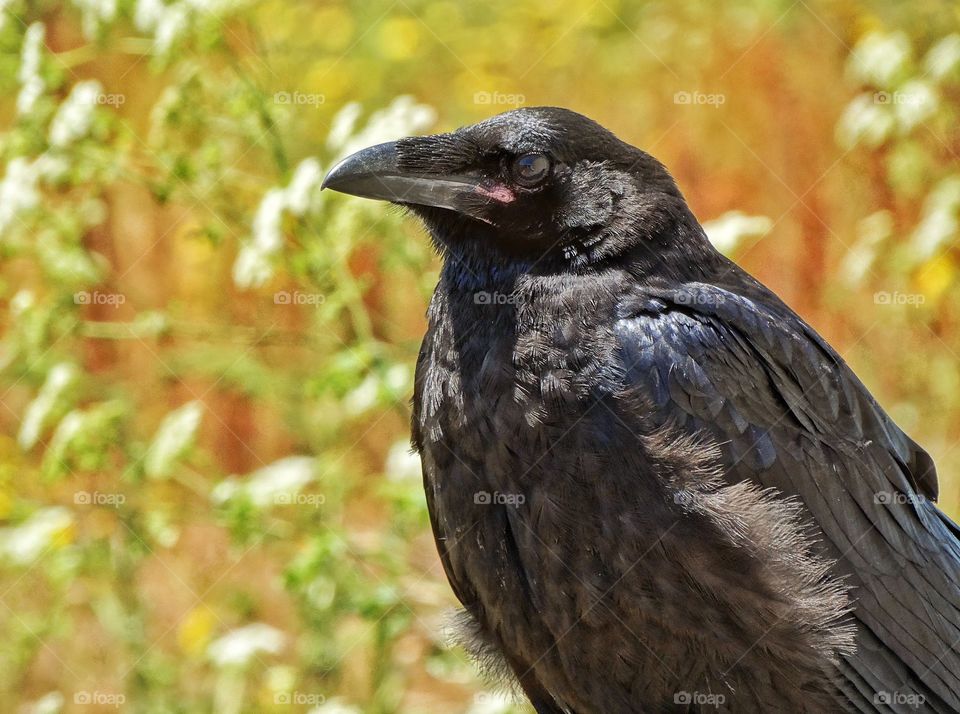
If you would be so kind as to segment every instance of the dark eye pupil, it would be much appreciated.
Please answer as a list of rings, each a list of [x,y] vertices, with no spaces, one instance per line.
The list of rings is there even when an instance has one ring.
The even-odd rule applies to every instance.
[[[519,157],[515,162],[515,172],[518,178],[526,182],[536,181],[541,179],[546,175],[549,170],[550,164],[549,160],[544,154],[526,154]]]

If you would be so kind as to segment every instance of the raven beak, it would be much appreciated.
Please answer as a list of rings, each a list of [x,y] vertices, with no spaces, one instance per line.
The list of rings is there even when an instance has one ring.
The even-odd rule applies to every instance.
[[[389,142],[367,148],[348,156],[333,167],[325,177],[321,187],[360,197],[384,200],[396,203],[429,206],[463,212],[470,210],[464,199],[478,193],[481,180],[468,176],[413,173],[402,170],[398,165],[397,142]]]

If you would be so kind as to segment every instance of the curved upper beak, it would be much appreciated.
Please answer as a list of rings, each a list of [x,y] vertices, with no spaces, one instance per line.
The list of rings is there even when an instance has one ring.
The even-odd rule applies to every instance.
[[[330,170],[322,183],[322,187],[361,197],[384,200],[396,203],[428,206],[463,211],[465,207],[463,200],[466,196],[474,194],[479,184],[479,179],[463,175],[434,174],[405,171],[399,167],[396,142],[388,142],[364,149],[343,159]]]

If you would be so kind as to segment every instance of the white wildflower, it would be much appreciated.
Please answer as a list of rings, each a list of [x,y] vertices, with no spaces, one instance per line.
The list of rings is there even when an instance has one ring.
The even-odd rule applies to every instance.
[[[27,407],[18,435],[18,444],[25,450],[32,448],[37,442],[68,390],[76,381],[78,375],[75,367],[68,363],[58,363],[48,373],[44,383],[35,399]]]
[[[271,255],[279,250],[283,243],[282,223],[286,204],[286,195],[283,189],[274,188],[268,191],[258,207],[253,224],[253,234],[254,244],[266,255]]]
[[[213,500],[222,503],[244,494],[254,506],[264,508],[273,505],[284,499],[289,500],[315,479],[317,468],[316,460],[312,457],[300,456],[290,456],[271,463],[253,472],[242,482],[232,477],[219,484],[213,491]]]
[[[134,12],[134,24],[136,28],[142,32],[152,32],[156,28],[167,8],[166,4],[161,0],[137,0]]]
[[[29,703],[23,711],[24,714],[60,714],[63,710],[65,702],[64,696],[58,691],[52,691]],[[2,29],[2,23],[0,23],[0,29]]]
[[[370,409],[377,403],[381,385],[379,379],[373,374],[369,374],[365,379],[344,398],[343,405],[348,414],[355,416],[363,413]]]
[[[296,169],[292,179],[285,193],[287,209],[294,215],[299,217],[305,214],[308,210],[313,193],[321,184],[323,176],[320,164],[315,158],[308,158],[301,162]]]
[[[18,77],[21,87],[17,100],[17,110],[20,115],[28,114],[33,108],[37,100],[43,93],[45,86],[40,74],[42,54],[44,48],[45,32],[44,23],[36,22],[29,26],[25,34]]]
[[[419,480],[422,476],[422,469],[420,456],[410,448],[410,444],[406,441],[398,441],[392,445],[385,460],[384,471],[388,479],[396,481]]]
[[[31,291],[26,289],[22,289],[16,292],[10,302],[10,311],[12,316],[17,317],[24,314],[36,305],[36,295]]]
[[[72,0],[81,11],[83,35],[90,40],[95,39],[100,27],[113,21],[117,14],[117,0]]]
[[[347,704],[341,698],[334,698],[310,709],[307,714],[361,714],[360,709]]]
[[[253,221],[253,240],[241,248],[233,267],[233,277],[236,284],[242,287],[252,287],[262,285],[273,276],[274,270],[272,259],[283,247],[283,235],[282,226],[284,214],[287,204],[286,194],[283,189],[273,188],[268,191],[259,205]]]
[[[208,16],[218,16],[237,3],[233,0],[183,0],[166,3],[161,0],[137,0],[133,15],[134,24],[139,31],[153,35],[155,53],[162,56],[169,54],[174,45],[187,31],[194,17],[200,14]]]
[[[169,475],[176,461],[183,456],[193,443],[202,418],[204,406],[201,401],[192,401],[166,415],[146,453],[144,465],[147,475],[153,477],[161,477]]]
[[[73,520],[69,512],[64,507],[49,507],[36,512],[27,520],[16,526],[0,529],[0,558],[21,565],[28,565],[41,556],[55,542],[56,538],[72,525]]]
[[[64,416],[60,421],[50,441],[47,451],[48,454],[53,453],[57,454],[65,452],[66,448],[83,430],[85,426],[86,417],[85,413],[79,410],[73,410]]]
[[[283,219],[287,212],[295,216],[302,216],[309,208],[310,202],[322,180],[322,170],[318,161],[309,157],[298,165],[290,182],[286,188],[272,188],[267,192],[259,205],[253,221],[252,240],[241,248],[233,267],[233,277],[236,284],[242,287],[253,287],[262,285],[272,277],[274,272],[272,259],[283,248]]]
[[[41,60],[46,31],[43,22],[34,22],[28,28],[24,36],[24,41],[21,54],[21,61],[18,73],[18,79],[22,85],[40,72]]]
[[[880,244],[892,234],[894,225],[892,213],[883,209],[874,213],[861,220],[857,228],[857,239],[843,260],[842,271],[844,277],[849,284],[856,285],[860,283],[874,264]]]
[[[716,219],[703,224],[703,228],[712,244],[721,252],[727,254],[734,250],[744,239],[762,237],[774,226],[772,220],[765,216],[750,216],[740,211],[729,211]]]
[[[40,201],[40,194],[38,190],[39,174],[37,162],[31,162],[21,157],[10,160],[6,168],[6,173],[0,184],[0,239],[21,213],[37,206]]]
[[[894,95],[895,101],[893,105],[894,114],[899,124],[903,130],[908,131],[930,118],[936,111],[939,104],[939,99],[935,90],[927,81],[915,80],[906,83]]]
[[[245,244],[239,251],[234,263],[232,271],[233,280],[236,285],[245,288],[260,286],[266,283],[274,274],[274,267],[270,257],[263,253],[255,244]]]
[[[328,134],[327,143],[328,148],[332,150],[337,150],[342,148],[352,135],[362,111],[362,105],[358,102],[350,102],[343,106],[334,117],[332,121],[331,128]]]
[[[51,123],[49,138],[50,144],[55,147],[63,148],[86,136],[90,130],[96,110],[98,99],[102,93],[102,86],[97,80],[89,80],[80,82],[74,86],[71,92],[61,105]]]
[[[207,651],[208,655],[215,665],[222,668],[233,667],[244,667],[261,654],[278,654],[284,648],[286,637],[282,632],[271,626],[263,623],[256,623],[232,630],[210,644]]]
[[[156,53],[160,55],[167,55],[177,40],[185,33],[189,23],[189,14],[186,7],[182,4],[174,4],[165,7],[156,24],[154,38],[154,48]]]
[[[423,131],[436,122],[436,111],[428,105],[416,103],[413,97],[408,95],[397,96],[386,108],[374,112],[370,117],[364,129],[348,138],[341,147],[340,156],[344,156],[366,147]]]
[[[388,391],[398,396],[405,395],[411,384],[412,375],[407,366],[402,364],[393,364],[386,372],[384,376],[384,385]]]
[[[952,176],[943,180],[933,189],[924,202],[922,217],[912,236],[911,241],[919,259],[929,258],[939,249],[954,239],[958,232],[958,212],[960,212],[960,176]]]
[[[848,105],[838,122],[836,132],[838,141],[844,148],[849,149],[861,142],[872,148],[879,145],[887,138],[894,127],[895,121],[889,104],[878,103],[872,93],[864,93],[854,98]]]
[[[496,692],[486,691],[475,694],[473,703],[467,711],[467,714],[505,714],[513,709],[515,702],[512,696],[505,692]]]
[[[49,153],[43,153],[33,161],[32,168],[38,178],[53,182],[57,181],[64,177],[70,170],[70,162],[62,155],[52,155]]]
[[[911,57],[911,42],[905,33],[899,31],[891,33],[874,32],[867,35],[857,44],[849,59],[848,70],[855,80],[881,88],[891,88],[906,73]]]
[[[221,15],[238,4],[236,0],[183,0],[184,4],[188,6],[191,10],[210,14]]]
[[[238,494],[240,490],[240,485],[237,479],[233,477],[229,477],[215,485],[211,492],[210,497],[213,502],[219,505],[226,504]]]
[[[939,80],[944,78],[960,69],[960,34],[954,33],[943,38],[934,45],[928,52],[925,59],[926,72],[935,79]]]
[[[283,247],[283,219],[286,212],[299,217],[306,213],[317,194],[316,189],[322,181],[322,170],[315,158],[307,158],[297,167],[287,188],[271,188],[261,201],[253,221],[251,241],[241,247],[233,266],[234,283],[243,288],[258,287],[267,282],[274,274],[273,258]],[[361,110],[360,105],[353,103],[347,105],[335,116],[328,140],[328,146],[342,156],[364,147],[424,130],[436,121],[436,112],[427,105],[416,103],[412,97],[404,95],[394,99],[388,107],[373,113],[363,130],[355,133],[354,129]]]

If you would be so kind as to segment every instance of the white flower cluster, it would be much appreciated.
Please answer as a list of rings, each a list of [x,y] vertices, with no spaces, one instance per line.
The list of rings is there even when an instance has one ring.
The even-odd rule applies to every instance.
[[[925,71],[937,80],[941,80],[954,73],[960,69],[960,34],[954,33],[941,39],[929,50],[925,59]]]
[[[301,217],[308,211],[315,193],[322,181],[323,174],[319,162],[313,158],[307,158],[298,165],[288,187],[270,189],[262,200],[253,221],[252,240],[242,247],[234,264],[233,277],[236,284],[241,287],[251,287],[263,285],[273,274],[272,258],[283,248],[282,222],[285,214]]]
[[[72,0],[81,12],[83,35],[90,40],[95,39],[101,26],[109,23],[116,19],[117,13],[117,0]]]
[[[0,181],[0,240],[22,213],[36,207],[41,201],[39,186],[42,179],[54,179],[65,171],[66,163],[62,153],[48,152],[32,160],[25,157],[17,157],[10,160]],[[53,149],[62,149],[87,135],[91,128],[98,102],[102,94],[102,87],[96,80],[78,82],[58,109],[50,124],[48,140]],[[16,101],[18,114],[25,115],[32,111],[46,89],[41,73],[45,36],[45,26],[38,22],[29,26],[24,37],[17,80],[22,85]]]
[[[37,206],[41,200],[38,186],[41,176],[38,163],[29,161],[22,157],[11,159],[6,168],[6,174],[0,182],[0,239],[21,213]]]
[[[851,54],[847,68],[848,73],[854,79],[879,87],[890,87],[907,71],[912,51],[909,39],[905,33],[898,31],[893,33],[873,32],[866,35],[859,41]]]
[[[413,97],[408,95],[397,96],[386,108],[374,112],[363,129],[356,132],[356,123],[361,113],[361,106],[356,102],[345,105],[335,117],[328,138],[328,147],[339,157],[343,157],[363,148],[380,143],[423,131],[431,127],[437,119],[435,110],[428,105],[417,103]]]
[[[301,216],[307,213],[321,183],[323,174],[319,162],[309,157],[298,166],[290,183],[286,188],[272,188],[262,199],[253,222],[252,239],[241,248],[233,267],[234,283],[243,288],[258,287],[267,282],[274,274],[273,259],[283,247],[283,219],[286,214]],[[334,118],[327,142],[330,149],[336,156],[341,157],[368,146],[422,131],[436,122],[436,112],[427,105],[417,103],[411,96],[404,95],[396,98],[386,108],[373,112],[366,124],[360,131],[355,127],[363,109],[356,102],[345,105]]]
[[[64,708],[65,700],[62,694],[57,691],[51,691],[39,698],[28,704],[24,714],[61,714]],[[2,23],[0,23],[0,29],[2,29]]]
[[[29,26],[25,34],[18,76],[21,88],[17,98],[17,110],[20,115],[29,114],[46,87],[40,73],[45,36],[45,26],[38,21]]]
[[[514,697],[507,692],[486,691],[475,694],[472,706],[468,709],[467,714],[506,714],[513,710],[515,702]]]
[[[103,91],[102,86],[97,80],[88,80],[77,83],[59,108],[50,125],[49,140],[51,146],[58,148],[65,148],[88,134],[92,125],[98,101]]]
[[[876,148],[895,133],[906,134],[933,116],[941,104],[936,84],[960,69],[960,35],[955,34],[947,36],[930,48],[924,59],[922,73],[916,78],[909,78],[914,66],[909,38],[902,32],[889,33],[873,32],[860,41],[851,55],[847,68],[848,73],[856,82],[873,86],[877,91],[863,92],[848,104],[837,125],[837,141],[848,150],[858,144]]]
[[[154,52],[162,56],[168,54],[176,42],[186,31],[192,18],[199,13],[215,17],[223,13],[236,4],[234,0],[181,0],[177,2],[166,3],[161,0],[137,0],[134,12],[134,25],[141,31],[152,35],[154,40]]]
[[[160,425],[145,455],[144,466],[147,475],[154,478],[161,478],[169,475],[178,459],[186,453],[193,443],[204,413],[204,404],[198,400],[194,400],[168,413]]]
[[[58,536],[71,527],[73,520],[67,509],[58,506],[45,508],[35,513],[24,522],[16,526],[0,529],[0,558],[21,565],[28,565],[44,554],[55,542]]]
[[[765,216],[751,216],[739,211],[730,211],[715,219],[703,224],[704,231],[712,244],[722,253],[729,254],[747,238],[759,238],[771,230],[773,223],[771,219]]]
[[[216,486],[212,494],[213,501],[224,504],[242,494],[255,506],[265,508],[278,502],[278,497],[291,497],[299,492],[316,478],[317,462],[313,457],[301,456],[290,456],[271,463],[251,473],[241,481],[234,477],[230,477]]]
[[[353,706],[346,703],[338,697],[327,701],[317,706],[310,709],[306,714],[361,714],[360,710]]]
[[[44,429],[49,423],[51,418],[62,401],[67,391],[75,382],[78,376],[76,368],[68,363],[59,363],[52,368],[47,375],[46,379],[37,396],[27,407],[18,436],[18,444],[25,450],[32,448],[38,441]]]
[[[910,239],[915,252],[914,257],[923,260],[931,258],[960,232],[960,176],[952,175],[940,181],[929,194],[924,202],[921,219]]]
[[[894,221],[892,213],[886,209],[872,213],[858,222],[855,241],[844,258],[842,268],[842,274],[848,284],[857,285],[862,282],[874,265],[881,243],[892,235],[894,228]]]
[[[284,647],[287,638],[282,632],[272,626],[262,623],[255,623],[229,631],[209,645],[207,653],[215,665],[222,668],[233,667],[244,667],[261,654],[278,654]]]
[[[0,241],[22,213],[38,206],[41,202],[40,185],[42,180],[54,180],[66,170],[67,164],[62,154],[45,153],[33,160],[23,157],[17,157],[10,160],[0,181]],[[77,84],[59,108],[50,124],[49,139],[52,148],[62,149],[89,134],[102,86],[97,81],[85,81]],[[37,92],[43,93],[42,81]],[[26,85],[19,98],[25,97]],[[28,100],[31,107],[35,98]],[[28,84],[34,80],[27,78]]]
[[[420,455],[412,450],[408,441],[402,440],[392,444],[385,460],[384,471],[388,479],[395,481],[419,482],[422,477],[422,467]]]

